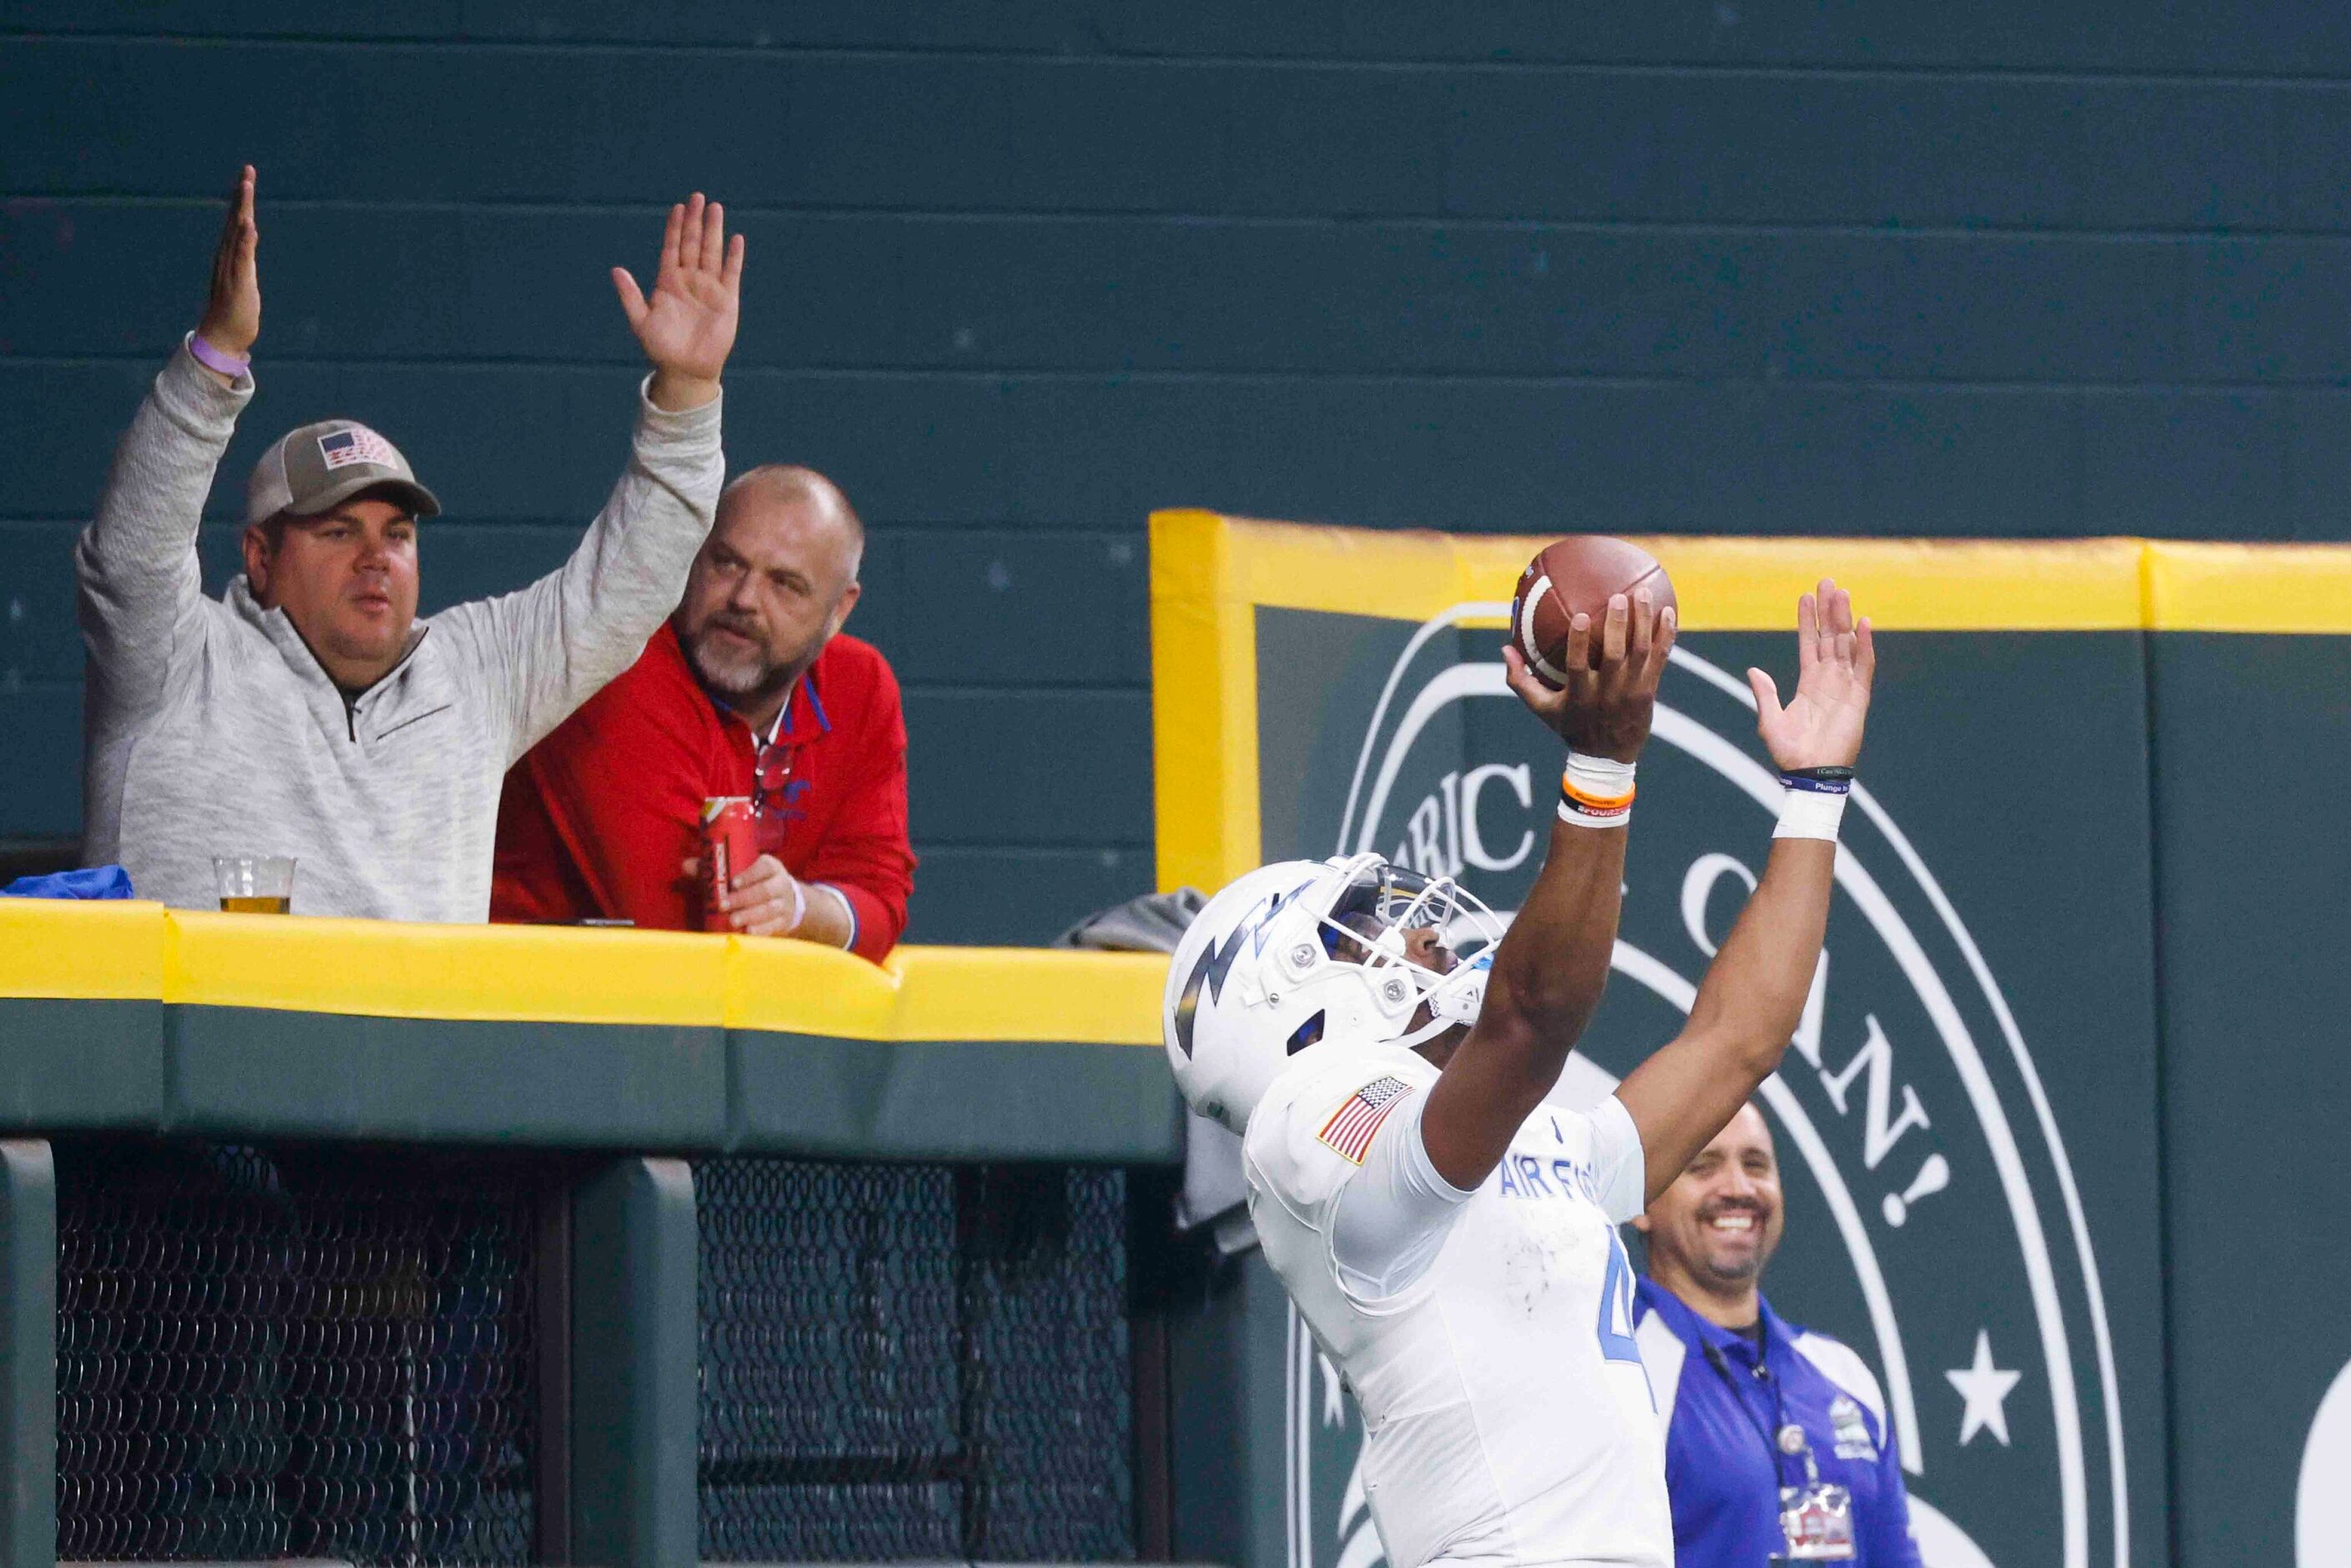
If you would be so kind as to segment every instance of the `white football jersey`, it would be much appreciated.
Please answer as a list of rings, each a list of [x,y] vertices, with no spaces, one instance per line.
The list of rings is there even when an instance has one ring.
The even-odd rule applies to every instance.
[[[1269,1091],[1250,1119],[1243,1150],[1253,1218],[1266,1255],[1356,1398],[1365,1424],[1365,1494],[1390,1564],[1599,1564],[1671,1568],[1674,1539],[1664,1479],[1664,1434],[1633,1331],[1633,1274],[1614,1226],[1644,1208],[1643,1155],[1631,1116],[1612,1095],[1588,1115],[1541,1106],[1521,1127],[1502,1164],[1475,1192],[1461,1193],[1436,1176],[1420,1136],[1420,1111],[1439,1071],[1410,1050],[1332,1043],[1302,1051]]]

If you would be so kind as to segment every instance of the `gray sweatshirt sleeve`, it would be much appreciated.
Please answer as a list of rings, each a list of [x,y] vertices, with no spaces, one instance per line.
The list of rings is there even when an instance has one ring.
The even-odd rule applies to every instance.
[[[455,607],[434,619],[464,646],[464,655],[476,664],[506,716],[508,766],[587,699],[632,664],[681,597],[690,565],[710,529],[724,476],[720,400],[682,413],[660,411],[644,395],[642,386],[631,462],[577,550],[559,570],[515,593]]]
[[[78,539],[76,554],[79,618],[89,657],[90,715],[94,730],[109,734],[145,718],[162,705],[169,677],[200,647],[202,581],[195,545],[204,504],[239,413],[255,391],[250,374],[226,388],[194,361],[183,344],[160,372],[117,449],[94,518]]]

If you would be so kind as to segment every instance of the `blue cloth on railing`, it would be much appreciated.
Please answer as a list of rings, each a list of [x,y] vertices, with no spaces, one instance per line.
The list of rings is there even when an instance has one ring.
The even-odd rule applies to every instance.
[[[129,899],[135,896],[129,873],[119,864],[43,875],[20,877],[0,890],[0,896],[58,899]]]

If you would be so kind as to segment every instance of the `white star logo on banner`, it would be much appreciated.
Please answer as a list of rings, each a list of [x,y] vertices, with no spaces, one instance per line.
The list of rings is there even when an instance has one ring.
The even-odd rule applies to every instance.
[[[2004,1412],[2004,1400],[2022,1378],[2022,1373],[1995,1367],[1986,1329],[1980,1329],[1971,1367],[1947,1371],[1946,1377],[1966,1400],[1959,1443],[1965,1447],[1980,1430],[1988,1428],[2002,1447],[2010,1446],[2011,1440]]]

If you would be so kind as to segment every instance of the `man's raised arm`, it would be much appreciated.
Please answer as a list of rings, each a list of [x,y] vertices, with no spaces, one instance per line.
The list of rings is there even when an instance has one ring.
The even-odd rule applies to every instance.
[[[671,209],[651,296],[622,267],[611,274],[624,313],[653,369],[643,388],[630,463],[578,549],[559,570],[515,594],[454,609],[443,618],[507,684],[510,695],[510,763],[593,694],[632,664],[684,591],[689,566],[711,528],[726,469],[720,438],[720,376],[737,335],[745,241],[725,233],[723,207],[698,193]]]
[[[1798,1022],[1818,964],[1833,886],[1836,821],[1861,747],[1876,662],[1870,625],[1854,618],[1849,594],[1824,579],[1815,595],[1803,595],[1797,611],[1800,673],[1796,694],[1783,709],[1769,674],[1749,671],[1759,706],[1759,733],[1790,789],[1763,875],[1705,975],[1682,1034],[1635,1069],[1616,1092],[1641,1134],[1648,1198],[1662,1193],[1777,1067]]]
[[[214,257],[205,309],[195,332],[163,368],[120,444],[91,523],[78,542],[76,559],[81,625],[91,657],[92,716],[97,730],[109,731],[161,705],[174,659],[195,624],[202,591],[195,542],[204,500],[252,386],[245,363],[260,323],[254,168],[245,166],[233,190]]]
[[[1513,647],[1504,653],[1513,691],[1571,747],[1562,804],[1541,871],[1495,955],[1479,1019],[1444,1067],[1423,1112],[1421,1132],[1432,1166],[1456,1189],[1473,1189],[1495,1167],[1521,1124],[1553,1086],[1604,988],[1617,926],[1634,764],[1648,735],[1656,694],[1675,634],[1675,612],[1654,612],[1646,589],[1633,598],[1613,597],[1598,629],[1584,613],[1570,622],[1566,688],[1553,692],[1534,679]]]

